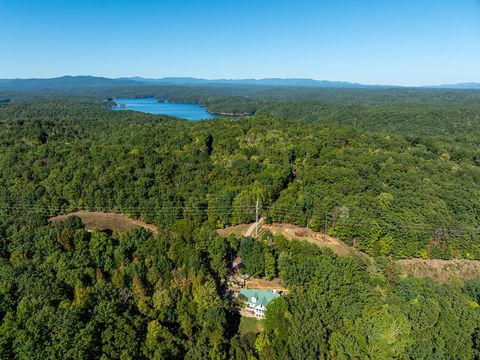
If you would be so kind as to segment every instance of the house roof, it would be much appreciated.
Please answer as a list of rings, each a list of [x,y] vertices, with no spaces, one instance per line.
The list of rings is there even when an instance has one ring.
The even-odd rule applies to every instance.
[[[233,261],[232,263],[232,267],[233,265],[234,267],[240,265],[242,262],[241,258],[237,256]]]
[[[270,290],[248,289],[243,288],[241,289],[240,290],[240,294],[244,295],[250,301],[252,297],[256,298],[257,299],[256,304],[265,306],[274,299],[280,297],[280,294]]]

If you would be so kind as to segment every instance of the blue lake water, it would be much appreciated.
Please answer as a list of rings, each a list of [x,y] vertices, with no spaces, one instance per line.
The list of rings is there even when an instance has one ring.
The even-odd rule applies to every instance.
[[[111,108],[114,110],[130,110],[153,114],[159,114],[172,116],[194,121],[219,117],[206,111],[205,108],[196,104],[188,103],[160,102],[154,98],[117,98],[113,101],[118,105]]]

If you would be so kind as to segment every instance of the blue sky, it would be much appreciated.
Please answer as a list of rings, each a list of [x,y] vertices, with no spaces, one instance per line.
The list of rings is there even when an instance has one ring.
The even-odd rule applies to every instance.
[[[173,76],[192,76],[206,78],[302,77],[379,84],[420,85],[480,81],[480,0],[256,0],[162,0],[156,1],[94,0],[0,0],[0,78],[48,77],[85,74],[111,77],[132,76],[158,77]]]

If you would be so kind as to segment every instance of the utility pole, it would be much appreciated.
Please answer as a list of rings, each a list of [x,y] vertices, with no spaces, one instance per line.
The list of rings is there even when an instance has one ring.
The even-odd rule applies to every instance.
[[[257,197],[256,204],[256,237],[258,237],[258,230],[259,214],[259,200]]]

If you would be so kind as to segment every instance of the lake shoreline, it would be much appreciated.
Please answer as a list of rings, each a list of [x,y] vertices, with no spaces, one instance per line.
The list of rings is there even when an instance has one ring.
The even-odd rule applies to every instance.
[[[112,99],[112,103],[116,105],[109,107],[113,110],[116,111],[128,110],[157,115],[164,115],[192,121],[196,121],[214,119],[219,117],[218,115],[210,113],[204,106],[194,103],[171,102],[161,101],[153,97],[145,97],[141,98],[118,98]]]
[[[113,110],[130,110],[153,114],[160,115],[166,115],[183,118],[182,116],[170,114],[167,110],[163,113],[155,111],[153,112],[147,111],[146,109],[142,110],[137,108],[132,108],[125,104],[124,102],[127,101],[134,102],[139,102],[147,100],[153,100],[148,105],[163,104],[161,105],[183,106],[198,107],[203,109],[205,113],[211,115],[201,119],[199,118],[194,120],[186,118],[188,120],[195,121],[220,117],[231,117],[233,118],[253,115],[253,113],[247,112],[235,113],[237,112],[232,112],[212,111],[208,109],[207,105],[200,104],[191,102],[173,102],[160,100],[152,96],[147,97],[131,98],[117,98],[107,100],[114,104],[108,106]],[[120,99],[125,101],[121,102],[116,101]]]
[[[206,110],[206,111],[212,114],[220,116],[237,117],[250,116],[254,114],[252,113],[247,112],[239,113],[225,112],[221,112],[209,111],[207,107]]]

